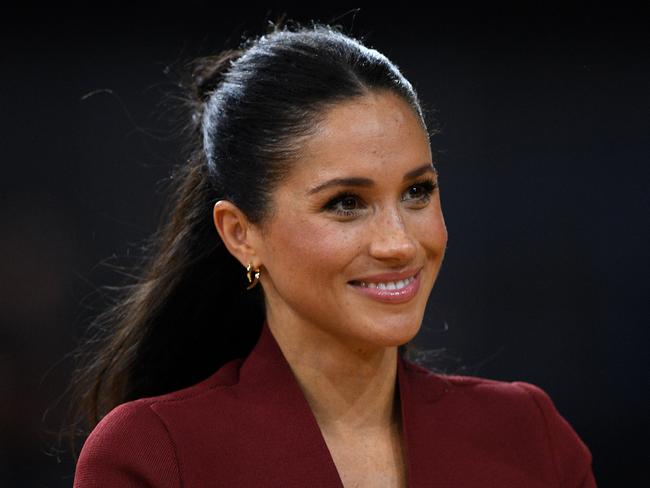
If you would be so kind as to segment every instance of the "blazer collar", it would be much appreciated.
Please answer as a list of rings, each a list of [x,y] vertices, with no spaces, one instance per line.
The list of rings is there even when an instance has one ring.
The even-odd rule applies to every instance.
[[[254,393],[253,397],[264,403],[265,413],[276,417],[283,426],[282,436],[295,439],[295,446],[301,446],[295,457],[296,465],[301,467],[295,474],[297,487],[302,481],[297,478],[309,473],[311,486],[327,486],[343,488],[343,484],[312,411],[285,357],[265,320],[257,343],[242,364],[239,373],[238,386]],[[430,482],[430,461],[436,450],[436,432],[431,417],[439,400],[444,396],[448,386],[443,378],[419,366],[404,359],[398,355],[397,374],[397,385],[400,401],[407,470],[408,487],[423,486]]]

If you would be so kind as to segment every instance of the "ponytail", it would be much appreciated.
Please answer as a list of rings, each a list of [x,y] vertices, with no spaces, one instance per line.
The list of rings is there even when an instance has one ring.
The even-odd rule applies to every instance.
[[[245,271],[223,244],[212,222],[212,207],[216,200],[205,170],[205,159],[202,148],[198,146],[185,164],[176,168],[170,180],[174,184],[159,230],[151,236],[145,248],[141,270],[135,283],[119,288],[116,301],[91,323],[86,337],[76,353],[78,366],[73,375],[74,417],[78,423],[83,418],[89,431],[114,407],[129,400],[166,393],[195,383],[207,377],[231,359],[245,356],[252,348],[261,330],[264,314],[261,286],[246,291]],[[199,139],[200,118],[205,100],[214,89],[223,71],[240,52],[232,50],[213,57],[201,58],[193,62],[192,84],[187,86],[188,99],[184,100],[191,118],[186,127]]]

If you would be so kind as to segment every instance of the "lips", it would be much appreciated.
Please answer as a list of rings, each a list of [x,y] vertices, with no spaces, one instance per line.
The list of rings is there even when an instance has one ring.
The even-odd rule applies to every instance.
[[[368,276],[355,280],[350,281],[349,284],[356,292],[364,296],[380,302],[393,304],[404,303],[409,301],[416,296],[419,290],[421,279],[421,268],[397,273],[387,273],[376,275]]]
[[[381,273],[383,274],[370,275],[358,278],[349,282],[351,284],[357,285],[361,282],[367,283],[373,283],[377,284],[382,283],[395,282],[408,279],[416,275],[423,267],[418,268],[412,268],[399,272]]]

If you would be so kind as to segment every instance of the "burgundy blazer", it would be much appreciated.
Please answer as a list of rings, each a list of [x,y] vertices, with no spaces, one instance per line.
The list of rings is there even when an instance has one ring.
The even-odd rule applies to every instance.
[[[74,481],[74,488],[125,487],[187,488],[214,487],[342,488],[343,484],[314,416],[290,367],[265,321],[259,340],[247,358],[230,361],[208,378],[193,386],[164,395],[140,399],[121,404],[108,413],[93,430],[84,444],[77,463]],[[548,395],[539,387],[523,382],[504,382],[475,377],[434,374],[398,356],[398,388],[402,411],[408,486],[412,488],[429,487],[527,487],[595,487],[589,450],[557,410]]]

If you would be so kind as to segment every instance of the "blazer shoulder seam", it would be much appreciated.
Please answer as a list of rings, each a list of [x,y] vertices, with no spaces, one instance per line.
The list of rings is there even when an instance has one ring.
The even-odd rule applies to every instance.
[[[140,400],[148,400],[150,405],[169,403],[189,400],[209,393],[216,390],[229,388],[238,384],[238,380],[233,383],[217,383],[198,388],[199,384],[210,381],[209,377],[198,384],[196,384],[186,388],[158,396],[141,398]],[[187,390],[186,392],[182,392],[182,390]]]
[[[443,379],[446,383],[455,387],[472,387],[493,386],[497,386],[507,384],[508,382],[491,379],[477,376],[443,373],[438,375],[439,378]]]
[[[147,405],[148,408],[161,425],[165,432],[168,438],[171,445],[176,467],[179,483],[179,488],[183,488],[184,484],[182,474],[180,459],[178,455],[178,447],[167,425],[161,417],[155,410],[153,407],[154,404]]]
[[[521,384],[521,382],[514,381],[510,383],[525,393],[533,402],[538,413],[541,417],[549,452],[551,455],[551,459],[554,469],[558,487],[561,487],[561,478],[554,451],[547,418],[543,408],[533,393],[526,387]]]

